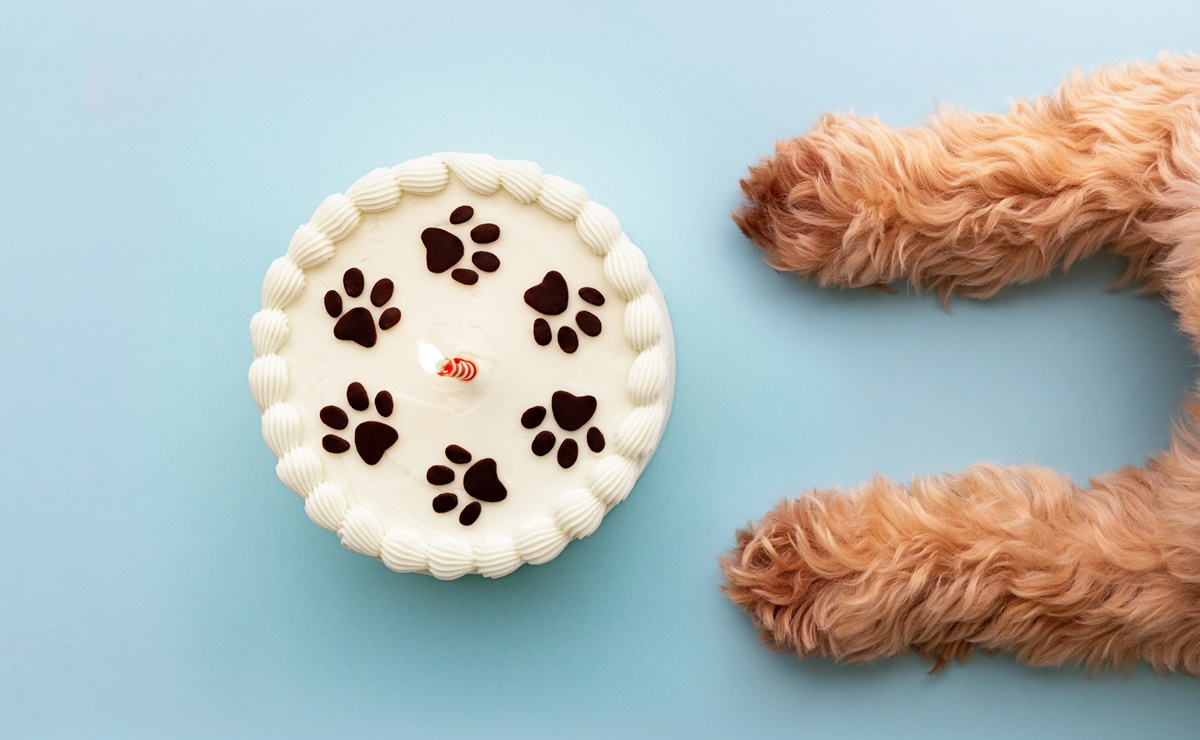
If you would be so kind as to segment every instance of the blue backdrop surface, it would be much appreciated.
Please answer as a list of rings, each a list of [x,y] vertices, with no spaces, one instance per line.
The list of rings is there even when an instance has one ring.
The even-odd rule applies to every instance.
[[[1163,48],[1200,51],[1200,5],[1194,2],[702,3],[152,3],[124,1],[92,4],[8,3],[0,12],[0,215],[4,220],[0,458],[6,479],[0,504],[0,720],[6,736],[532,736],[1025,737],[1197,737],[1200,684],[1138,668],[1130,675],[1089,677],[1074,669],[1031,670],[1006,657],[977,659],[934,676],[912,657],[858,668],[770,653],[760,646],[746,618],[720,595],[717,559],[739,526],[811,487],[850,486],[878,472],[902,478],[954,469],[975,461],[1038,462],[1085,478],[1160,449],[1195,362],[1159,299],[1106,289],[1119,267],[1106,257],[984,303],[957,300],[947,312],[932,297],[822,291],[766,268],[729,220],[746,167],[829,108],[876,115],[895,126],[916,123],[938,103],[1002,111],[1006,98],[1045,94],[1069,69],[1155,56]],[[321,200],[372,168],[447,149],[535,160],[611,207],[646,254],[672,306],[680,369],[673,419],[658,455],[632,495],[599,530],[552,562],[497,581],[404,576],[341,549],[276,478],[245,379],[251,353],[247,332],[265,269]]]

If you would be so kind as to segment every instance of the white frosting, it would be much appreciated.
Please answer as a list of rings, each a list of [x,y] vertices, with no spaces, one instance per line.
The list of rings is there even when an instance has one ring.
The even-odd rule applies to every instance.
[[[519,203],[527,205],[535,201],[541,188],[543,179],[543,169],[533,162],[514,160],[500,162],[500,183]]]
[[[292,303],[302,290],[305,283],[305,274],[295,263],[285,256],[275,260],[268,269],[267,275],[264,281],[262,296],[262,304],[264,309],[284,309]]]
[[[252,343],[256,357],[273,354],[286,342],[289,331],[289,325],[287,317],[283,311],[276,309],[262,310],[252,318],[251,327]]]
[[[654,348],[659,342],[662,335],[662,314],[658,306],[655,296],[645,293],[630,301],[626,308],[624,318],[624,327],[627,339],[634,348],[640,351]]]
[[[621,423],[615,438],[615,448],[620,454],[631,459],[638,460],[651,454],[660,436],[660,431],[665,423],[666,411],[660,402],[645,406],[639,406],[629,413]]]
[[[563,220],[574,220],[579,214],[584,204],[588,202],[587,193],[585,189],[560,177],[549,175],[545,175],[543,180],[543,184],[537,199],[539,204],[548,212]]]
[[[301,421],[299,413],[292,405],[284,403],[274,403],[262,415],[262,432],[269,449],[277,457],[282,457],[300,444],[301,434]]]
[[[347,511],[338,533],[343,545],[349,550],[374,557],[380,556],[382,540],[384,532],[378,518],[368,509],[362,506],[354,506]]]
[[[303,225],[295,232],[287,251],[287,256],[299,269],[307,269],[317,266],[332,257],[335,248],[333,241],[318,228],[311,223]]]
[[[646,291],[650,277],[645,256],[623,233],[604,258],[604,273],[622,299],[631,301],[642,296]]]
[[[553,519],[548,517],[540,517],[527,522],[518,529],[514,541],[517,550],[526,561],[532,564],[539,564],[547,562],[557,556],[569,541],[569,537],[561,530]]]
[[[260,409],[264,410],[281,401],[287,394],[289,378],[286,364],[279,355],[271,354],[256,358],[250,367],[249,380],[252,396]]]
[[[624,235],[611,211],[587,200],[586,190],[528,162],[496,160],[486,155],[448,153],[371,171],[342,195],[329,196],[294,236],[285,255],[271,264],[263,285],[263,309],[250,322],[256,358],[250,367],[250,390],[261,411],[264,440],[279,460],[276,473],[287,486],[306,499],[305,510],[315,523],[338,534],[345,548],[381,559],[390,569],[452,579],[471,572],[499,578],[526,562],[539,564],[555,557],[570,540],[591,535],[608,509],[627,496],[662,436],[671,403],[674,372],[673,342],[665,305],[640,250]],[[457,267],[471,267],[471,253],[482,248],[500,258],[501,268],[468,287],[426,269],[421,231],[435,226],[459,235],[467,250]],[[482,515],[471,525],[460,524],[457,514],[472,500],[461,487],[467,466],[450,463],[443,452],[451,443],[468,449],[476,460],[492,457],[509,496],[501,502],[482,502]],[[369,348],[334,339],[323,296],[337,290],[346,308],[365,306],[376,320],[388,306],[400,309],[403,317]],[[596,413],[578,432],[563,432],[549,413],[538,429],[526,430],[518,421],[526,407],[549,406],[555,389],[597,398]],[[353,443],[355,425],[365,420],[388,423],[400,437],[372,466],[352,450],[338,455],[323,448],[322,438],[333,433]],[[573,316],[584,309],[599,317],[604,329],[596,338],[579,333],[579,349],[572,354],[533,342],[534,318],[577,329]],[[551,269],[563,274],[571,298],[564,314],[542,317],[520,298]],[[539,430],[578,441],[578,462],[564,470],[553,453],[534,457],[529,445]],[[371,397],[385,389],[394,397],[395,411],[385,418],[372,407],[358,413],[346,403],[346,385],[361,382]],[[435,376],[427,354],[468,358],[480,369],[470,382]],[[326,427],[317,415],[327,404],[342,408],[351,418],[345,432]],[[483,222],[499,224],[502,236],[492,244],[474,245],[467,233]],[[363,272],[367,287],[357,299],[342,291],[342,277],[351,266]],[[368,301],[372,286],[385,276],[396,285],[391,300],[380,308]],[[457,471],[454,483],[434,487],[424,479],[430,465],[445,465]],[[433,511],[432,497],[443,491],[456,493],[461,503],[452,514]],[[469,223],[449,225],[449,213],[465,203],[476,211]],[[584,302],[576,291],[585,286],[599,289],[607,300],[599,307]],[[591,426],[601,431],[607,443],[599,454],[591,451],[584,437]]]
[[[499,577],[510,573],[518,568],[524,561],[511,537],[494,536],[485,539],[475,545],[474,552],[475,562],[479,573],[488,577]]]
[[[292,449],[280,458],[276,466],[276,472],[281,481],[293,491],[302,497],[306,497],[323,480],[323,466],[317,452],[313,448],[299,446]]]
[[[317,485],[308,496],[305,503],[305,509],[308,516],[316,523],[325,529],[336,532],[347,515],[348,503],[345,496],[340,487],[331,483],[325,482]]]
[[[410,531],[401,529],[393,529],[385,534],[381,546],[381,559],[387,567],[398,572],[427,572],[429,567],[428,546],[425,540],[420,535]]]
[[[606,505],[595,497],[586,487],[570,491],[562,496],[555,511],[554,519],[558,528],[571,539],[579,539],[590,535],[599,525],[607,509]]]
[[[449,171],[443,160],[431,156],[411,160],[392,168],[392,173],[401,191],[423,195],[435,194],[445,188],[449,181]]]
[[[620,225],[612,211],[602,205],[589,201],[583,205],[576,221],[577,230],[584,241],[597,256],[604,256],[613,248],[622,235]]]
[[[347,191],[346,196],[360,211],[371,212],[386,210],[396,205],[401,197],[401,191],[400,186],[390,169],[385,168],[377,168],[358,180]]]
[[[670,375],[671,370],[666,352],[659,346],[653,346],[642,351],[635,360],[629,374],[627,391],[635,404],[644,405],[651,403],[662,394],[664,386]]]
[[[475,563],[473,550],[470,545],[458,538],[451,536],[439,536],[429,543],[427,554],[430,574],[442,579],[450,579],[459,577],[474,570]]]
[[[310,221],[311,225],[317,228],[331,240],[336,242],[342,239],[358,226],[362,217],[361,213],[351,200],[344,195],[335,194],[327,197],[320,205]]]
[[[597,463],[589,477],[588,486],[600,501],[605,503],[610,508],[625,498],[631,490],[640,470],[639,465],[626,457],[619,455],[611,455]]]
[[[501,180],[501,174],[499,165],[492,157],[482,154],[443,153],[439,155],[453,174],[457,176],[466,186],[477,193],[484,195],[490,195],[494,193],[500,188]]]

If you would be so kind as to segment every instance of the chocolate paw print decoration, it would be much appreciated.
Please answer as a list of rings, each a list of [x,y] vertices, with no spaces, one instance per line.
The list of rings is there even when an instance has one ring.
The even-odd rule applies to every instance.
[[[398,433],[395,428],[384,422],[369,420],[358,423],[354,428],[354,447],[362,461],[369,465],[374,465],[380,461],[387,450],[398,441]],[[349,428],[349,418],[345,410],[337,406],[327,405],[319,413],[320,420],[329,428],[340,431]],[[354,411],[365,412],[370,408],[371,400],[364,386],[357,382],[352,382],[347,388],[346,397],[349,405]],[[351,447],[350,442],[337,434],[326,434],[322,440],[322,446],[328,452],[335,454],[346,453]],[[394,402],[390,393],[385,390],[376,394],[374,401],[376,411],[381,418],[390,417],[394,409]]]
[[[559,316],[567,311],[570,301],[570,294],[566,280],[559,271],[548,271],[540,283],[524,291],[524,303],[545,316]],[[575,315],[575,324],[582,333],[590,337],[599,336],[602,330],[602,323],[599,317],[588,310],[580,310]],[[574,353],[579,347],[579,337],[576,330],[564,324],[556,331],[559,348],[566,353]],[[550,324],[545,318],[537,318],[533,325],[533,334],[536,344],[543,346],[549,345],[555,335]],[[592,287],[582,287],[577,294],[585,303],[598,307],[605,303],[605,298],[600,291]]]
[[[555,423],[563,432],[572,433],[580,429],[592,419],[598,406],[595,396],[575,396],[569,392],[560,390],[552,395],[551,413]],[[576,463],[579,453],[579,443],[573,438],[565,434],[556,456],[560,467],[568,469]],[[536,456],[543,457],[553,450],[558,440],[552,431],[544,430],[537,433],[532,442],[531,449]],[[544,406],[535,406],[526,410],[521,417],[521,423],[524,428],[532,430],[541,426],[548,412]],[[601,453],[605,447],[605,439],[600,429],[592,425],[586,433],[586,441],[589,449],[594,453]]]
[[[324,297],[324,306],[330,317],[338,319],[332,332],[337,339],[351,341],[367,348],[373,347],[377,340],[374,317],[371,309],[359,305],[344,312],[344,302],[341,294],[335,290],[329,290]],[[365,290],[365,276],[359,268],[350,268],[343,274],[343,286],[346,296],[357,299]],[[375,283],[370,292],[370,303],[377,308],[382,308],[391,300],[394,290],[393,280],[382,278]],[[379,329],[385,331],[397,325],[401,318],[400,308],[390,307],[380,313],[378,321]]]
[[[477,521],[482,511],[482,502],[497,503],[507,498],[507,489],[498,477],[496,460],[485,457],[466,468],[462,481],[462,487],[466,494],[476,500],[467,504],[458,515],[459,524],[469,526]],[[453,467],[442,465],[434,465],[427,470],[426,479],[430,485],[443,488],[453,483],[458,475]],[[459,496],[452,492],[444,492],[435,496],[432,501],[433,510],[439,514],[453,512],[459,506]],[[449,445],[445,450],[446,459],[457,468],[471,463],[473,456],[469,451],[459,445]]]
[[[465,245],[457,235],[439,227],[429,227],[422,232],[421,239],[426,251],[426,264],[429,271],[436,274],[444,273],[459,264],[465,253]],[[488,249],[481,248],[472,253],[471,261],[476,269],[464,268],[452,269],[451,278],[464,285],[474,285],[479,279],[479,272],[492,273],[500,268],[500,259]],[[472,242],[480,246],[493,244],[500,238],[500,227],[492,223],[483,223],[472,228],[469,235]],[[450,225],[461,225],[474,218],[474,209],[467,204],[454,209],[449,218]]]

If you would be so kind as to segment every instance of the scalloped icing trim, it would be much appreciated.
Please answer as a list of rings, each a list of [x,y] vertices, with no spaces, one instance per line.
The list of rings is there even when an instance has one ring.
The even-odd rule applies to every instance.
[[[669,322],[651,288],[653,284],[644,254],[628,239],[610,210],[589,200],[585,188],[562,178],[545,174],[536,163],[518,160],[497,160],[485,154],[444,153],[370,171],[344,194],[334,194],[323,200],[309,222],[298,227],[285,255],[275,260],[267,271],[262,290],[262,310],[251,319],[250,332],[255,355],[249,374],[250,388],[262,415],[263,435],[269,449],[280,459],[276,469],[281,481],[306,500],[305,511],[318,526],[337,532],[345,548],[375,557],[396,572],[424,572],[443,580],[471,573],[500,578],[525,563],[540,564],[555,558],[570,541],[593,533],[607,512],[628,495],[664,432],[669,411],[669,382],[673,353],[663,342]],[[384,532],[376,516],[365,506],[350,507],[338,485],[325,481],[319,455],[312,449],[297,445],[299,415],[286,401],[288,382],[286,362],[276,354],[289,337],[286,307],[298,296],[306,281],[304,271],[332,258],[337,242],[349,236],[362,220],[362,212],[379,212],[396,206],[405,192],[420,196],[436,194],[447,187],[451,177],[456,177],[471,189],[485,195],[503,189],[524,205],[536,204],[556,218],[575,222],[578,234],[595,255],[603,257],[604,273],[625,303],[624,340],[638,353],[628,375],[628,391],[636,406],[621,423],[613,441],[613,453],[598,459],[587,488],[567,491],[560,496],[554,517],[537,517],[519,528],[512,538],[490,538],[472,546],[448,534],[429,541],[405,528]]]

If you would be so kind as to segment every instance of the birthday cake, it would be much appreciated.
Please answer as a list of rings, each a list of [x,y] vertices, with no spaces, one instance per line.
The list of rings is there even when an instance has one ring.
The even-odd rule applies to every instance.
[[[305,500],[305,511],[316,524],[335,532],[347,549],[377,558],[394,571],[427,573],[442,579],[477,573],[494,578],[556,557],[570,541],[592,534],[608,511],[628,495],[663,436],[675,386],[673,341],[666,305],[643,256],[608,209],[589,200],[585,189],[523,161],[500,161],[486,155],[447,153],[371,171],[342,194],[328,197],[295,233],[285,254],[270,265],[263,285],[262,308],[250,322],[254,354],[248,379],[280,480]]]

